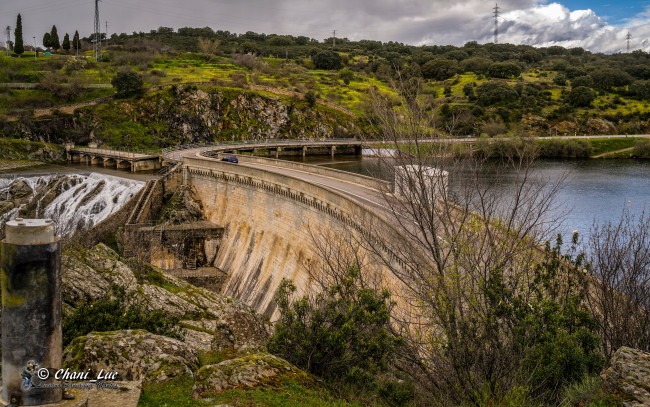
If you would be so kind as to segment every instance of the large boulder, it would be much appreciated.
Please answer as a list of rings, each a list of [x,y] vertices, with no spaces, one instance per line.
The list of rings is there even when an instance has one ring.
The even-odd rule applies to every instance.
[[[107,372],[116,370],[119,374],[118,380],[137,381],[143,381],[147,383],[162,383],[174,378],[183,377],[193,377],[194,373],[199,366],[199,362],[196,351],[187,344],[175,339],[159,335],[155,335],[143,330],[126,330],[112,332],[94,333],[74,339],[63,353],[64,366],[76,371],[85,371],[89,368],[95,375],[102,369]]]
[[[615,394],[619,396],[624,407],[635,407],[650,406],[650,353],[627,347],[622,347],[613,354],[611,361],[610,366],[602,371],[601,376],[603,389],[608,393]]]
[[[286,380],[299,381],[305,383],[313,382],[310,376],[303,371],[281,358],[267,353],[256,353],[242,357],[227,360],[218,364],[204,366],[195,374],[195,382],[192,392],[192,398],[202,398],[214,393],[218,393],[236,388],[250,388],[265,385],[277,385]]]

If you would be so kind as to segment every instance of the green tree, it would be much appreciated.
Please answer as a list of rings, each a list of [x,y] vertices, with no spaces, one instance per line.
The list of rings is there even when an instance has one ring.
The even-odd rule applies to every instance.
[[[640,99],[645,100],[650,100],[650,81],[636,81],[630,85],[629,90],[630,94]]]
[[[435,59],[424,64],[421,69],[423,77],[426,79],[443,80],[447,79],[459,72],[458,61],[454,60],[442,59]]]
[[[579,107],[588,107],[595,100],[596,96],[595,92],[591,89],[584,86],[579,86],[572,89],[568,96],[568,101],[572,106]]]
[[[283,279],[275,298],[280,312],[280,318],[276,325],[276,329],[268,344],[269,351],[310,372],[325,378],[344,379],[348,381],[372,383],[375,376],[386,369],[402,339],[391,335],[389,325],[391,311],[394,305],[387,290],[380,292],[360,287],[360,275],[358,267],[352,266],[340,282],[331,286],[311,299],[307,297],[291,299],[297,287],[289,280]]]
[[[78,54],[79,49],[81,48],[81,44],[79,34],[77,30],[76,29],[73,39],[73,47]]]
[[[22,19],[20,14],[18,14],[15,28],[14,33],[15,40],[13,49],[14,53],[20,56],[24,53],[23,35],[22,28]]]
[[[329,70],[340,69],[342,65],[342,60],[339,54],[333,51],[328,50],[324,50],[315,55],[313,58],[314,65],[316,69],[324,69]]]
[[[63,40],[62,44],[62,48],[67,52],[69,51],[71,47],[69,35],[70,34],[66,33]]]
[[[516,91],[506,83],[499,81],[490,81],[479,85],[476,89],[476,94],[478,98],[478,104],[485,106],[511,102],[517,99],[518,95]]]
[[[54,25],[53,24],[50,34],[50,42],[52,49],[56,51],[57,50],[61,48],[60,42],[56,26]]]
[[[48,32],[46,32],[43,37],[42,43],[43,41],[43,46],[47,49],[51,48],[51,34]]]
[[[509,62],[494,62],[488,69],[488,75],[495,78],[503,78],[503,79],[519,77],[521,73],[521,67],[515,63]]]
[[[137,73],[130,71],[125,72],[118,72],[111,81],[111,83],[116,90],[115,98],[126,98],[134,96],[140,96],[143,92],[143,81]]]

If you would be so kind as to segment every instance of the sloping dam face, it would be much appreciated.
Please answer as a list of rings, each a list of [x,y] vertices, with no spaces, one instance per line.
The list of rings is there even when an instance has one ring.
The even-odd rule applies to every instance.
[[[298,296],[309,292],[312,282],[306,266],[310,260],[317,260],[317,250],[311,234],[344,229],[364,234],[364,227],[370,227],[372,215],[346,199],[324,189],[297,179],[242,166],[235,168],[230,164],[200,159],[186,159],[183,172],[183,182],[194,186],[202,202],[207,220],[226,229],[223,236],[213,265],[228,274],[221,294],[238,298],[254,307],[257,311],[272,319],[277,318],[274,297],[283,278],[291,279],[296,286]]]
[[[190,171],[188,179],[195,187],[202,201],[208,220],[226,228],[213,266],[226,272],[228,276],[222,290],[222,294],[238,298],[254,307],[257,311],[269,317],[273,315],[276,307],[273,298],[282,279],[287,278],[292,280],[300,293],[304,293],[310,284],[305,262],[314,255],[309,229],[333,228],[333,219],[296,195],[279,189],[271,191],[248,182],[244,179],[238,180]]]

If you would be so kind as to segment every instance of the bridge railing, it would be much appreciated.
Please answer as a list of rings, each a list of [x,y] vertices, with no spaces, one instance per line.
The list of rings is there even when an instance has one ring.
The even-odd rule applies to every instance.
[[[162,150],[163,154],[167,152],[189,149],[195,148],[212,147],[248,146],[257,145],[271,146],[272,147],[286,145],[291,145],[304,143],[321,144],[325,145],[341,143],[359,144],[364,142],[355,138],[338,138],[334,139],[318,138],[288,139],[269,139],[263,138],[261,139],[257,139],[233,141],[223,141],[211,143],[199,143],[185,144],[176,146],[168,147]]]
[[[159,154],[159,152],[153,150],[135,149],[128,149],[116,147],[106,148],[84,147],[76,147],[70,150],[86,153],[101,155],[118,158],[134,159],[139,158],[146,158],[157,157]]]

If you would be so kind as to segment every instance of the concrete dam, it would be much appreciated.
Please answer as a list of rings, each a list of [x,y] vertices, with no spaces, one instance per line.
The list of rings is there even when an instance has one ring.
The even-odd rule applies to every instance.
[[[198,250],[203,263],[226,274],[221,289],[222,294],[240,299],[249,304],[259,312],[272,319],[276,313],[275,294],[283,278],[291,279],[297,287],[299,296],[308,293],[314,282],[309,267],[320,255],[314,235],[332,232],[339,235],[349,230],[358,239],[381,247],[381,234],[398,233],[382,214],[384,198],[380,189],[390,188],[390,183],[372,178],[327,168],[253,156],[241,155],[239,165],[220,161],[219,154],[229,150],[226,146],[187,149],[167,154],[164,158],[176,162],[175,167],[164,177],[146,186],[127,223],[127,237],[133,244],[125,243],[125,249],[137,247],[136,243],[160,236],[161,243],[149,250],[149,262],[164,269],[188,268],[181,258],[183,254]],[[175,237],[176,231],[146,224],[160,208],[163,197],[180,186],[190,186],[200,202],[205,220],[196,226],[187,225],[185,235]],[[399,284],[389,273],[383,273],[381,284],[390,287],[392,293]],[[193,248],[184,247],[191,238],[196,238]]]

